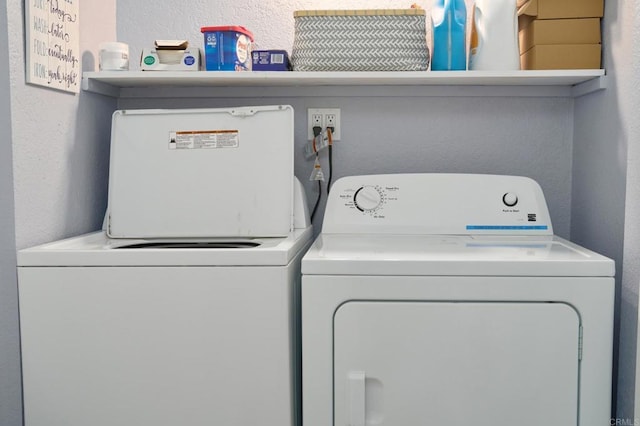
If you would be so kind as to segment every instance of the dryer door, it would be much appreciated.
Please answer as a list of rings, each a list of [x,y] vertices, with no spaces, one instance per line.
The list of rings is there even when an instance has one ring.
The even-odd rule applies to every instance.
[[[568,305],[560,303],[499,303],[381,302],[347,302],[337,310],[334,321],[334,382],[335,426],[361,426],[368,425],[411,426],[421,425],[480,426],[564,426],[577,424],[578,402],[580,323],[578,313]]]

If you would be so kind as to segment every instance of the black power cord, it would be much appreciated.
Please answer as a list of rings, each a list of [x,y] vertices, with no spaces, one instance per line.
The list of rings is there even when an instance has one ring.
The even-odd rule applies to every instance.
[[[328,143],[328,149],[329,171],[329,175],[327,183],[327,194],[328,196],[330,190],[332,179],[332,172],[333,168],[332,161],[332,147],[333,143],[332,142],[334,127],[327,127]]]
[[[318,195],[314,206],[311,215],[311,221],[312,223],[320,203],[322,191],[322,183],[319,179],[318,182]],[[321,133],[321,129],[322,130],[320,126],[315,126],[313,127],[314,139],[313,138],[314,145],[314,149],[316,152],[316,159],[318,159],[318,153],[316,149],[315,148],[315,142],[318,137]]]
[[[317,211],[321,198],[322,190],[322,186],[321,181],[318,181],[318,195],[313,209],[311,215],[311,222],[313,222],[313,220]]]

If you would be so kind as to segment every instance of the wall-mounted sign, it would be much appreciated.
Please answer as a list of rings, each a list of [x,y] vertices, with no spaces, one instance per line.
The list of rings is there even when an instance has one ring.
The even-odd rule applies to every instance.
[[[30,83],[75,93],[80,91],[80,66],[79,37],[79,0],[25,0],[26,56],[26,82]]]

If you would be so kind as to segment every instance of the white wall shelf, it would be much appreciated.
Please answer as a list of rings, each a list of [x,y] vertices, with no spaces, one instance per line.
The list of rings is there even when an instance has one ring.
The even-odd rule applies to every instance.
[[[191,72],[133,71],[84,72],[82,82],[82,90],[115,97],[130,98],[255,97],[326,96],[512,96],[539,97],[579,97],[606,87],[605,70],[553,70],[549,71],[509,71],[503,72],[483,71],[407,72],[209,72],[205,71]]]

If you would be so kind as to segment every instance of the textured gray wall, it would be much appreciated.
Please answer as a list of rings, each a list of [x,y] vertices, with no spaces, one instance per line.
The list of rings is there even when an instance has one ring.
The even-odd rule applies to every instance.
[[[23,0],[8,0],[8,29],[13,142],[14,174],[17,247],[21,248],[93,230],[99,229],[106,202],[110,130],[110,119],[115,103],[113,99],[85,92],[76,95],[25,84],[25,68]],[[80,49],[82,53],[82,71],[96,70],[98,43],[115,39],[115,1],[84,0],[80,4]]]
[[[630,44],[626,43],[622,46],[615,46],[617,50],[628,46],[621,55],[631,64],[626,66],[620,77],[624,84],[619,92],[624,106],[624,125],[628,130],[628,142],[625,215],[624,240],[624,259],[621,296],[620,361],[621,368],[618,376],[623,410],[634,405],[634,392],[636,392],[634,418],[640,419],[638,403],[639,397],[638,371],[634,378],[631,366],[636,368],[638,338],[637,330],[640,271],[640,122],[637,115],[640,110],[640,44],[640,3],[632,0],[624,0],[625,10],[617,15],[626,14],[633,17],[633,21],[623,24],[626,31],[625,40],[631,40]]]
[[[23,0],[2,0],[0,13],[0,119],[0,426],[22,426],[22,418],[17,291],[16,282],[16,246],[20,248],[92,230],[99,229],[106,202],[110,117],[115,105],[115,100],[96,95],[84,93],[74,95],[25,84],[24,4]],[[82,66],[84,70],[93,70],[95,66],[94,53],[102,40],[115,40],[115,1],[84,0],[80,6]]]
[[[303,147],[306,142],[307,107],[341,107],[342,140],[336,143],[334,150],[334,178],[349,175],[381,173],[416,172],[485,173],[523,175],[536,179],[545,191],[549,203],[555,232],[568,238],[570,225],[571,163],[573,128],[573,99],[524,98],[404,98],[392,97],[370,97],[223,99],[120,99],[119,108],[143,108],[210,107],[279,103],[291,104],[295,111],[295,173],[306,187],[310,205],[317,195],[316,184],[309,181],[314,161],[304,159]],[[326,176],[328,171],[326,152],[320,158]],[[314,223],[320,225],[322,217],[322,208]]]
[[[0,426],[22,426],[21,389],[17,296],[14,205],[12,154],[10,86],[9,81],[9,56],[7,31],[0,31]],[[0,1],[0,28],[7,28],[7,4],[5,0]]]
[[[640,176],[640,125],[637,118],[640,98],[640,48],[637,43],[640,38],[640,6],[636,0],[624,0],[617,2],[606,2],[603,30],[604,66],[607,71],[608,87],[605,91],[578,99],[575,108],[575,131],[573,165],[573,196],[571,225],[571,236],[575,241],[616,259],[616,354],[617,364],[615,368],[617,419],[634,420],[635,369],[637,337],[636,328],[638,313],[638,281],[640,277]]]

